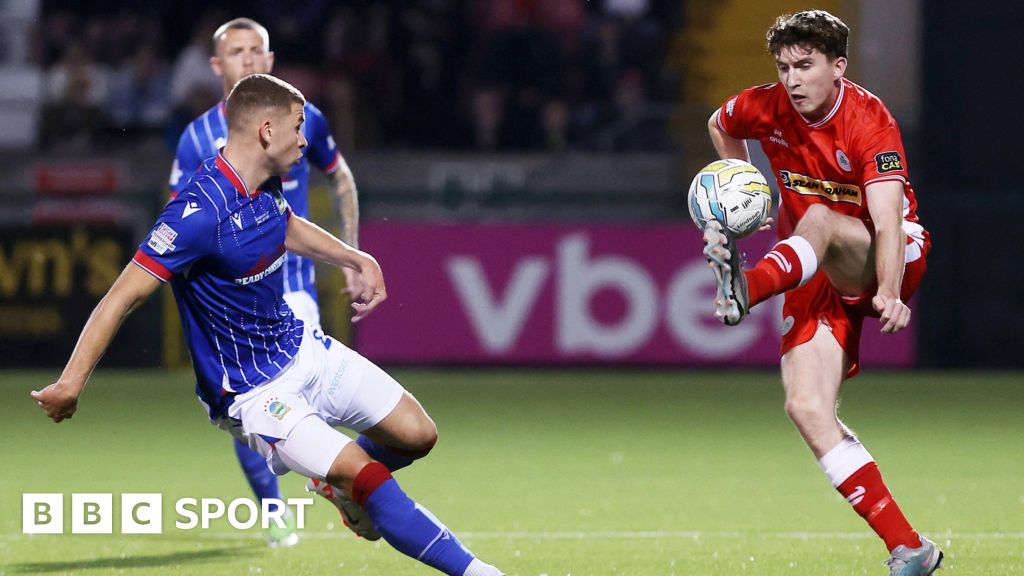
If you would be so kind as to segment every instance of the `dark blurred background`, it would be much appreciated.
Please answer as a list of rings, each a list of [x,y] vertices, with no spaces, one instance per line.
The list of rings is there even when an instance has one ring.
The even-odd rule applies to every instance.
[[[1024,92],[1018,66],[1024,17],[1014,1],[830,0],[817,3],[657,0],[500,0],[224,1],[3,0],[0,4],[0,160],[0,332],[5,366],[62,365],[88,312],[120,270],[165,200],[173,151],[184,125],[220,100],[221,84],[209,69],[210,38],[217,25],[237,16],[250,16],[269,28],[277,75],[293,83],[325,113],[340,149],[355,173],[364,222],[394,223],[547,225],[571,229],[607,225],[690,227],[683,200],[692,174],[713,158],[705,127],[708,116],[727,97],[750,85],[774,81],[774,65],[764,49],[764,31],[781,12],[824,7],[852,26],[849,78],[881,96],[902,126],[922,222],[934,235],[928,275],[917,301],[916,365],[935,367],[1024,367],[1018,320],[1024,319],[1021,226],[1000,216],[1024,214],[1024,186],[1014,171],[1020,164],[1017,139],[1024,124],[1015,101]],[[166,297],[145,307],[107,358],[111,364],[174,365],[181,355],[161,327],[177,319]],[[336,280],[324,275],[325,324],[344,333],[344,309],[329,292]],[[331,223],[329,200],[312,201],[316,217]],[[647,250],[672,252],[676,247],[657,245]],[[592,357],[569,358],[585,365]]]

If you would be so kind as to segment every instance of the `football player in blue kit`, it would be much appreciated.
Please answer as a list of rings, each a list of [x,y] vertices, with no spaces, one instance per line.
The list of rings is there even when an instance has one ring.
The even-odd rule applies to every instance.
[[[293,213],[308,219],[310,163],[314,165],[327,176],[334,193],[341,223],[341,239],[352,247],[358,247],[358,201],[352,173],[338,150],[325,117],[313,104],[307,102],[304,109],[305,117],[303,132],[308,143],[302,159],[281,177],[282,191]],[[236,18],[221,25],[213,35],[214,56],[209,60],[213,70],[222,80],[225,99],[236,82],[252,73],[271,73],[275,55],[270,51],[268,31],[260,23],[247,18]],[[170,196],[174,197],[183,190],[204,161],[216,155],[227,139],[228,126],[223,100],[190,123],[180,137],[170,178]],[[320,321],[313,261],[288,252],[282,264],[285,292],[284,297],[295,315],[312,327],[319,327]],[[238,460],[253,491],[259,500],[282,499],[277,479],[269,470],[261,456],[240,442],[234,441],[234,447]],[[299,539],[294,527],[294,517],[289,513],[286,528],[271,528],[267,543],[273,547],[294,545]],[[350,298],[358,290],[355,274],[345,268],[346,289]]]
[[[286,251],[330,265],[352,269],[358,276],[360,291],[352,303],[357,323],[387,298],[380,267],[371,256],[350,246],[292,212],[281,190],[281,180],[301,158],[307,142],[303,129],[305,97],[292,86],[271,76],[256,73],[241,80],[228,96],[225,111],[230,132],[223,150],[203,163],[188,185],[166,206],[136,254],[90,316],[59,381],[31,394],[43,411],[57,423],[73,416],[86,381],[125,318],[165,282],[171,282],[197,378],[196,392],[207,407],[210,420],[260,453],[277,475],[292,470],[327,487],[353,531],[369,539],[383,538],[395,549],[446,574],[457,576],[499,576],[503,572],[475,557],[434,515],[408,497],[394,479],[391,472],[428,453],[436,441],[436,426],[416,399],[392,378],[364,357],[296,317],[283,299]],[[332,426],[343,426],[362,434],[356,442]]]

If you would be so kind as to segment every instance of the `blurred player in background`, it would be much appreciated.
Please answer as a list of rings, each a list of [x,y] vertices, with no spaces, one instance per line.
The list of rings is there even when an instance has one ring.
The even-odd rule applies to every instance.
[[[871,455],[837,416],[837,402],[842,382],[859,371],[859,336],[865,316],[879,317],[883,333],[894,333],[908,326],[912,314],[904,302],[916,291],[924,273],[931,240],[917,219],[915,194],[908,179],[906,159],[898,126],[880,99],[846,79],[848,28],[841,20],[822,10],[780,16],[767,33],[768,49],[775,59],[780,82],[751,88],[728,100],[709,119],[710,136],[720,157],[750,161],[745,139],[758,139],[769,159],[781,192],[779,227],[780,242],[750,270],[743,271],[736,243],[715,220],[705,227],[705,252],[719,282],[715,313],[727,326],[739,323],[752,307],[776,294],[785,294],[781,369],[786,396],[786,410],[832,483],[883,540],[891,555],[888,561],[891,576],[931,575],[942,563],[943,552],[912,528],[889,492]]]
[[[378,262],[292,212],[284,196],[281,179],[302,159],[306,99],[292,86],[271,76],[256,73],[239,81],[227,98],[225,111],[231,132],[221,152],[203,163],[190,182],[165,207],[145,242],[91,315],[59,380],[31,396],[56,423],[73,416],[86,381],[125,318],[165,282],[172,284],[197,378],[196,392],[207,408],[211,421],[258,451],[278,475],[292,470],[307,477],[338,506],[351,530],[370,540],[383,537],[396,550],[452,576],[499,576],[500,570],[475,558],[437,518],[406,495],[390,473],[430,451],[438,437],[435,425],[415,398],[375,364],[295,316],[284,299],[286,250],[333,266],[350,268],[357,274],[361,291],[354,299],[355,321],[361,320],[387,298]],[[331,426],[344,426],[361,433],[361,439],[374,438],[369,444],[354,441]],[[372,456],[375,449],[386,449],[383,459]]]
[[[358,210],[357,195],[351,171],[338,151],[327,122],[320,110],[307,101],[305,108],[304,134],[309,144],[301,161],[281,178],[285,196],[295,214],[309,218],[309,164],[313,163],[326,175],[334,192],[341,222],[341,239],[351,246],[358,248]],[[220,26],[213,35],[214,56],[210,60],[211,69],[222,79],[224,99],[240,79],[255,73],[271,73],[275,55],[270,51],[268,31],[262,25],[248,18],[237,18]],[[177,195],[188,183],[203,161],[216,155],[226,142],[228,127],[223,100],[187,126],[180,138],[170,179],[171,197]],[[313,262],[289,252],[284,263],[285,299],[295,314],[312,327],[319,328],[320,320]],[[268,469],[262,457],[237,441],[234,447],[240,464],[253,491],[260,499],[281,498],[277,479]],[[270,546],[290,546],[297,542],[298,534],[290,527],[286,529],[272,529],[268,536]],[[344,271],[349,297],[358,292],[355,275],[347,267]]]

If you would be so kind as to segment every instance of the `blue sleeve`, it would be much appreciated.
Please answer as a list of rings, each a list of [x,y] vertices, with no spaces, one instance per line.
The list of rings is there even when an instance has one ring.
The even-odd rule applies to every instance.
[[[322,112],[309,102],[305,108],[306,113],[305,132],[308,144],[305,152],[308,159],[318,168],[325,173],[331,173],[337,168],[339,153],[336,143],[331,133],[326,119]]]
[[[172,195],[176,195],[182,191],[196,172],[204,159],[200,157],[200,152],[197,147],[196,140],[191,133],[194,129],[191,123],[183,132],[179,140],[173,165],[169,180],[169,187]]]
[[[140,246],[133,260],[138,265],[163,281],[168,281],[172,276],[185,270],[198,260],[213,251],[217,243],[219,230],[213,208],[201,202],[192,189],[187,189],[167,204],[150,232]]]

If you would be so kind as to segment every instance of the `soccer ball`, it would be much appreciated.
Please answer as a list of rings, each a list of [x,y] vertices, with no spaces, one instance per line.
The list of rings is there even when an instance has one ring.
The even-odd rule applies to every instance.
[[[740,238],[749,235],[758,229],[769,215],[771,210],[771,192],[766,180],[756,167],[749,163],[736,159],[726,159],[712,162],[697,173],[690,186],[688,193],[688,204],[691,217],[699,229],[703,230],[708,221],[716,220],[735,237]]]

